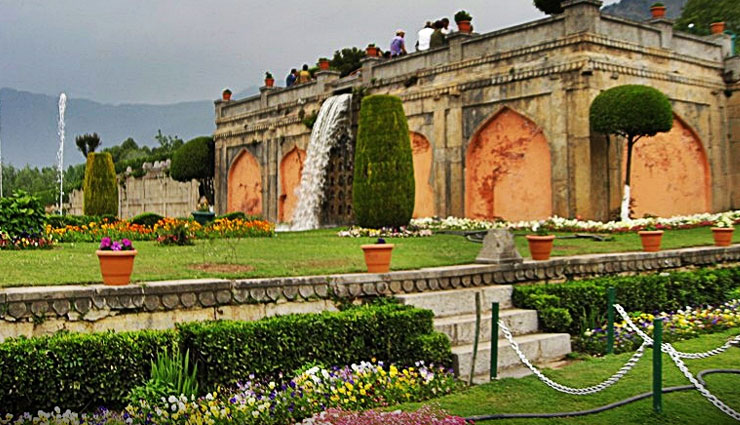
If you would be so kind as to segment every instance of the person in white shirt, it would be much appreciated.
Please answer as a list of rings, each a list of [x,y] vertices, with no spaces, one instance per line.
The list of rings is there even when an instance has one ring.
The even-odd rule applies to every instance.
[[[449,24],[450,22],[448,18],[443,18],[441,21],[443,25],[443,28],[440,30],[445,36],[450,34],[451,32],[451,30],[449,28]]]
[[[416,44],[416,51],[424,51],[429,49],[431,37],[434,31],[432,27],[432,22],[427,21],[425,27],[418,32],[418,40]]]

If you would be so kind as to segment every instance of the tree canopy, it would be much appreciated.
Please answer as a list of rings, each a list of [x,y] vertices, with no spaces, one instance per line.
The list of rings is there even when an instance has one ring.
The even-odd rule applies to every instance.
[[[356,46],[351,48],[343,48],[340,52],[339,50],[335,51],[334,55],[330,62],[330,67],[340,72],[341,77],[348,75],[361,67],[361,59],[365,57],[366,54],[364,50],[358,49]]]
[[[76,137],[75,140],[78,150],[82,153],[85,158],[87,158],[88,154],[94,152],[101,144],[100,138],[96,132],[91,134],[84,134]]]
[[[562,0],[534,0],[534,4],[537,8],[545,13],[550,14],[559,14],[563,12],[562,4]]]
[[[644,136],[653,136],[658,133],[668,131],[672,128],[673,119],[672,108],[667,96],[658,90],[644,85],[623,85],[605,91],[598,95],[593,102],[590,109],[590,121],[592,129],[600,133],[617,135],[622,136],[633,142]]]

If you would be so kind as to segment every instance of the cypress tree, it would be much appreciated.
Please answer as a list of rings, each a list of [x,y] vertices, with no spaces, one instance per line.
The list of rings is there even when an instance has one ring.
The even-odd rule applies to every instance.
[[[118,211],[118,191],[116,175],[112,157],[109,153],[93,153],[88,153],[83,186],[84,195],[83,202],[83,210],[85,215],[99,216],[104,215],[117,215]]]

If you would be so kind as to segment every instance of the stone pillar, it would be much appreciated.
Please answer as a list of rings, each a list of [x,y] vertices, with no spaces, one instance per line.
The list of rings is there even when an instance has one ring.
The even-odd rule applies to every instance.
[[[377,57],[366,57],[361,60],[362,67],[361,69],[362,81],[363,85],[368,85],[372,84],[373,74],[373,67],[379,63],[381,59]]]
[[[339,71],[331,70],[322,70],[315,73],[318,88],[320,92],[326,91],[328,87],[331,90],[331,83],[339,79],[341,74]]]
[[[721,46],[722,52],[722,58],[728,58],[734,56],[734,53],[732,49],[732,39],[730,35],[722,33],[724,34],[718,34],[710,35],[709,38],[717,45]]]
[[[227,206],[226,191],[228,171],[228,165],[225,159],[225,139],[216,139],[214,135],[215,143],[215,161],[214,186],[214,211],[218,214],[225,214]]]
[[[600,8],[603,2],[599,0],[567,0],[562,3],[564,11],[566,35],[569,35],[584,32],[588,32],[593,33],[597,32],[598,24],[600,20]]]
[[[447,182],[448,168],[446,142],[446,119],[447,97],[435,99],[433,114],[433,126],[434,152],[433,181],[436,197],[435,211],[441,216],[447,216],[451,214],[448,208],[449,189]]]
[[[568,154],[570,193],[570,216],[579,216],[590,219],[595,217],[591,196],[592,191],[591,146],[589,112],[591,101],[597,95],[589,89],[590,72],[583,75],[579,72],[571,75],[572,81],[566,92],[566,102],[568,137]]]
[[[569,200],[570,194],[569,188],[568,133],[568,116],[566,106],[566,89],[564,85],[563,75],[551,79],[552,95],[550,96],[551,124],[547,133],[551,154],[552,200],[553,214],[567,218],[570,214]]]
[[[447,182],[449,197],[447,201],[448,215],[459,217],[465,216],[464,205],[465,188],[464,179],[464,155],[463,124],[462,103],[460,91],[450,92],[448,99],[448,108],[446,112],[445,129],[445,138],[446,154],[448,169]]]
[[[264,109],[268,107],[269,106],[268,97],[271,91],[279,89],[276,87],[272,87],[262,86],[264,87],[260,87],[260,108]]]
[[[464,33],[458,32],[453,32],[447,36],[447,40],[449,44],[449,62],[452,63],[461,61],[463,58],[462,43],[467,40],[473,37],[473,34]]]
[[[648,21],[648,25],[649,24],[655,27],[661,31],[661,47],[665,49],[671,49],[672,45],[673,31],[674,21],[664,18],[656,18]]]

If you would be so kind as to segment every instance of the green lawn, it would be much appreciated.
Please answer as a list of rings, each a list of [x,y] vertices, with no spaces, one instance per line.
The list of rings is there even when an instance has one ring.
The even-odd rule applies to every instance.
[[[144,281],[212,277],[232,278],[241,277],[270,277],[362,272],[365,268],[360,244],[373,242],[371,238],[340,238],[336,236],[337,228],[316,231],[279,233],[273,238],[198,241],[194,246],[178,247],[162,247],[153,242],[135,242],[138,253],[133,276],[133,281]],[[98,244],[90,243],[64,243],[51,250],[0,251],[0,286],[46,285],[101,282],[101,277],[94,252]],[[481,246],[457,235],[439,234],[426,238],[387,239],[396,245],[393,253],[392,270],[398,270],[447,265],[464,264],[473,262]],[[586,239],[556,239],[553,255],[557,256],[607,252],[634,251],[641,249],[638,234],[615,234],[612,241],[598,242]],[[663,247],[667,249],[712,244],[711,232],[707,227],[687,230],[669,231],[664,235]],[[524,258],[529,256],[526,239],[518,235],[515,243]],[[735,232],[735,243],[740,243],[740,232]]]
[[[533,376],[520,379],[509,378],[472,388],[460,393],[431,401],[451,413],[465,417],[502,413],[544,413],[583,410],[602,406],[643,393],[652,391],[652,350],[647,351],[635,368],[617,384],[603,392],[587,396],[571,396],[557,392],[546,386]],[[663,394],[663,415],[653,414],[651,397],[640,401],[601,413],[574,418],[542,419],[511,419],[477,422],[481,424],[710,424],[716,425],[737,423],[712,405],[696,391]],[[574,387],[590,386],[602,381],[618,370],[632,354],[627,353],[577,362],[560,370],[546,370],[545,374],[560,383]],[[734,409],[740,412],[740,375],[715,375],[706,376],[707,389]],[[702,360],[686,360],[688,367],[695,374],[702,370],[714,368],[729,368],[740,369],[740,349],[732,348],[721,355]],[[732,330],[674,344],[678,350],[688,352],[704,351],[721,345],[729,338],[740,333],[740,327]],[[664,387],[685,385],[689,384],[667,355],[663,355]],[[401,406],[405,410],[414,410],[421,406],[418,402]]]

